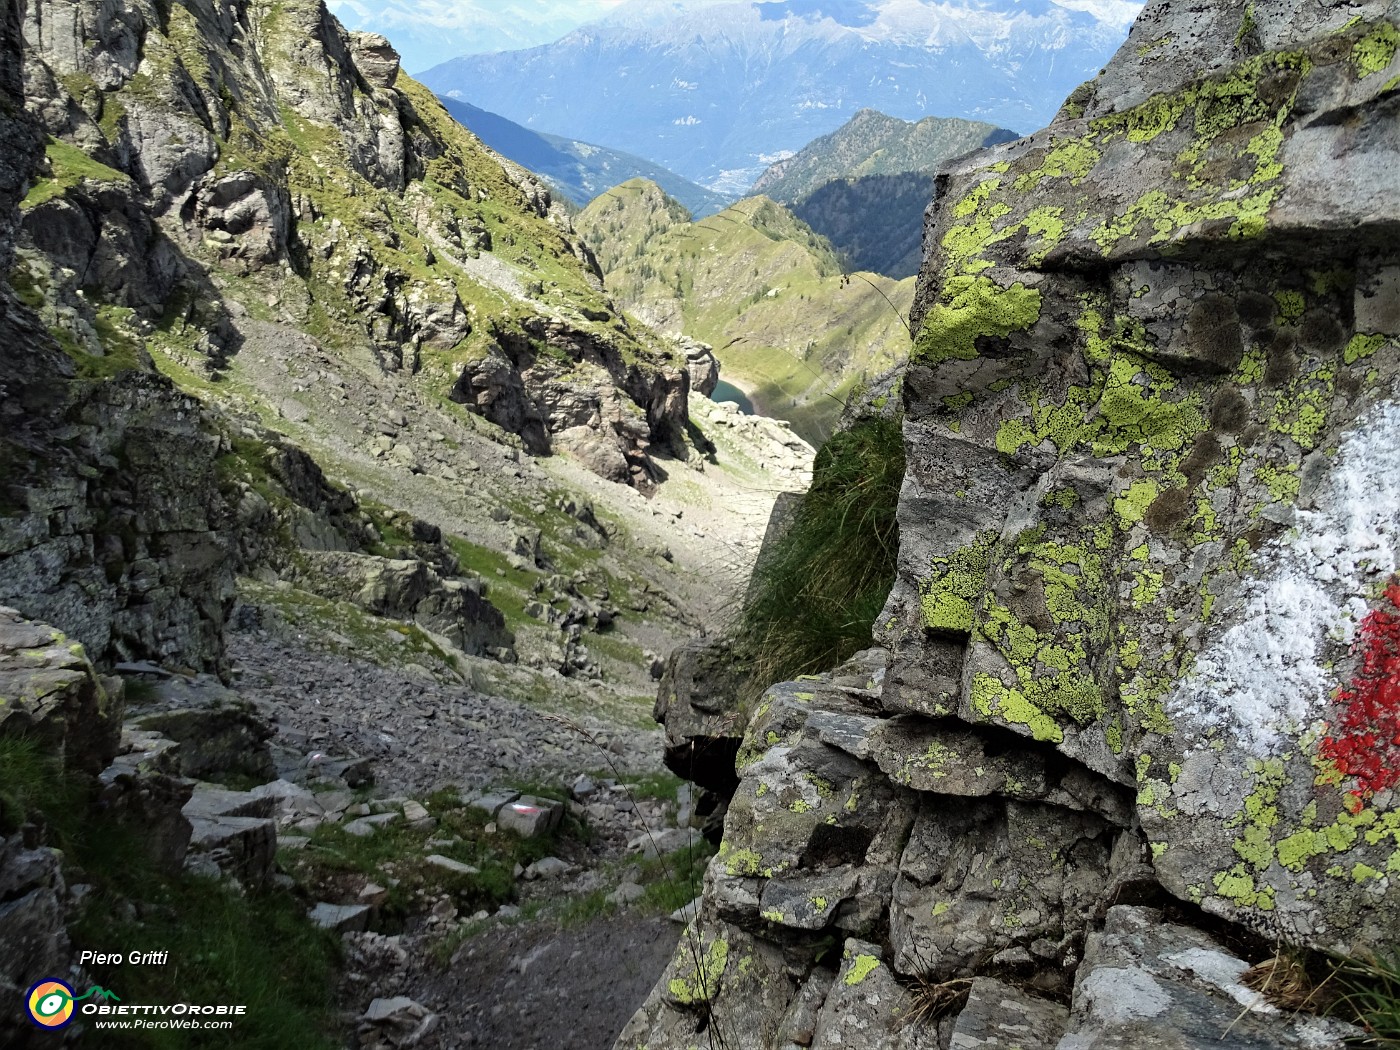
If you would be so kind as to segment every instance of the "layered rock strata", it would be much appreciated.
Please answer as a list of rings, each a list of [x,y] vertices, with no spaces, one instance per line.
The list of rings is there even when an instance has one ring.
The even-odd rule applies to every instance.
[[[1246,968],[1280,942],[1361,954],[1383,948],[1400,928],[1394,745],[1400,701],[1400,508],[1392,481],[1400,456],[1400,184],[1393,171],[1400,140],[1400,35],[1393,4],[1221,3],[1185,6],[1150,2],[1115,61],[1037,135],[959,160],[942,173],[928,218],[912,360],[903,385],[908,470],[900,500],[900,575],[876,630],[889,662],[867,655],[868,689],[834,684],[847,674],[772,687],[756,711],[738,753],[739,780],[700,912],[672,966],[617,1045],[631,1049],[703,1045],[708,1029],[726,1046],[1026,1046],[1088,1047],[1341,1045],[1334,1023],[1277,1013],[1240,982]]]

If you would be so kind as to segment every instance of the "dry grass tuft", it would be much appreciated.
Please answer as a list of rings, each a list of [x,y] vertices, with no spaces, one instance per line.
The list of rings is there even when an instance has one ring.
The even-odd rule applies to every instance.
[[[929,1022],[935,1022],[948,1013],[959,1010],[967,1003],[973,978],[955,978],[936,982],[925,975],[914,975],[912,988],[913,1006],[903,1019],[906,1025],[916,1026]]]
[[[1328,972],[1319,979],[1317,974],[1310,970],[1304,955],[1282,948],[1278,954],[1252,967],[1241,976],[1241,983],[1264,996],[1266,1001],[1279,1009],[1294,1013],[1302,1011],[1321,1013],[1337,996],[1328,985],[1334,973]]]

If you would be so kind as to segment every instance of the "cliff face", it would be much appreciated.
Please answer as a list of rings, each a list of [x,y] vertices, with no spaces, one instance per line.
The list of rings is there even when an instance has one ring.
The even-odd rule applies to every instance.
[[[1376,944],[1398,919],[1384,884],[1395,842],[1359,830],[1390,826],[1389,783],[1355,753],[1375,746],[1392,769],[1386,706],[1362,715],[1377,676],[1394,676],[1386,627],[1394,617],[1395,524],[1400,507],[1389,479],[1400,445],[1395,349],[1400,328],[1400,186],[1392,170],[1398,138],[1394,11],[1381,3],[1354,12],[1299,4],[1213,5],[1198,19],[1154,4],[1108,73],[1074,98],[1047,132],[947,172],[931,229],[908,392],[912,418],[902,583],[890,603],[899,655],[886,706],[1006,729],[1047,745],[1106,780],[1132,787],[1157,876],[1173,894],[1274,936],[1353,949]]]
[[[86,372],[63,347],[62,336],[79,328],[96,342],[102,319],[69,303],[87,304],[69,287],[48,303],[70,323],[69,329],[47,324],[28,307],[37,302],[26,261],[11,269],[20,198],[33,195],[34,169],[43,156],[43,135],[22,109],[19,57],[20,8],[7,5],[3,107],[4,160],[0,165],[5,199],[0,200],[0,262],[21,294],[17,299],[8,282],[0,282],[0,579],[0,600],[24,605],[26,613],[64,624],[90,651],[105,658],[178,657],[183,664],[217,669],[222,663],[222,622],[233,583],[222,529],[230,511],[216,488],[213,466],[220,442],[197,402],[178,395],[156,377],[133,372],[111,383],[97,381],[101,363]]]
[[[270,559],[285,569],[279,536],[314,550],[366,550],[383,546],[353,497],[330,489],[312,463],[310,488],[265,472],[296,449],[248,450],[276,440],[259,425],[277,418],[322,428],[305,434],[319,454],[344,455],[346,437],[401,448],[403,470],[424,470],[405,440],[410,415],[425,440],[456,448],[441,417],[493,444],[542,454],[569,449],[593,472],[646,491],[664,474],[656,457],[686,457],[687,375],[683,359],[645,330],[633,330],[602,292],[596,264],[538,182],[485,151],[424,89],[399,75],[397,57],[381,37],[347,34],[319,3],[124,5],[61,1],[6,6],[6,101],[0,208],[1,323],[0,600],[69,632],[99,661],[149,658],[198,669],[223,669],[222,624],[233,600],[233,574]],[[484,626],[445,630],[472,652],[507,644],[496,612],[477,602]],[[473,602],[431,585],[433,613],[434,630]],[[440,550],[429,556],[444,580],[459,570]],[[272,485],[275,508],[254,490]]]
[[[583,426],[616,451],[605,471],[616,480],[650,483],[651,448],[683,454],[686,385],[679,363],[646,333],[632,331],[601,292],[595,265],[538,182],[489,155],[422,87],[399,75],[397,56],[382,37],[347,33],[320,3],[128,5],[119,10],[84,0],[33,3],[25,14],[26,103],[48,132],[47,170],[23,202],[29,267],[21,275],[35,306],[82,354],[111,357],[107,330],[156,347],[213,376],[254,337],[245,321],[286,323],[352,356],[368,354],[383,371],[421,376],[423,384],[522,436],[533,452],[548,452],[556,434]]]
[[[1392,478],[1400,453],[1400,259],[1394,244],[1400,217],[1400,62],[1393,4],[1221,3],[1150,3],[1106,73],[1076,92],[1046,131],[958,161],[941,175],[926,231],[913,359],[905,381],[907,473],[900,501],[900,576],[878,627],[890,659],[874,654],[822,681],[776,685],[759,707],[739,753],[740,780],[698,919],[675,962],[618,1046],[703,1046],[695,1026],[712,1026],[726,1045],[1012,1046],[1019,1030],[1036,1047],[1340,1044],[1317,1023],[1244,1010],[1243,962],[1203,930],[1362,953],[1392,942],[1398,925],[1395,770],[1400,508]]]

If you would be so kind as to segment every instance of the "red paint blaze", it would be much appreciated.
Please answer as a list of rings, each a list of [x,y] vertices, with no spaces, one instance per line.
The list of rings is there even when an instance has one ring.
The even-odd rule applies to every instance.
[[[1373,793],[1400,783],[1400,579],[1392,578],[1384,597],[1390,607],[1372,610],[1362,621],[1353,651],[1361,650],[1361,665],[1349,686],[1339,688],[1335,697],[1341,717],[1321,743],[1320,754],[1331,760],[1344,775],[1355,779],[1356,788],[1349,792],[1348,808],[1355,813]]]

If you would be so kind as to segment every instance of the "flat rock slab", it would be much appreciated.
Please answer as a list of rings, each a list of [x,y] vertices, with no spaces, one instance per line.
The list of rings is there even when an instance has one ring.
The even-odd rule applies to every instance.
[[[694,828],[670,828],[653,833],[649,832],[635,837],[627,843],[630,850],[639,850],[644,858],[653,858],[697,846],[703,838],[702,832]]]
[[[439,1016],[411,998],[400,996],[391,998],[375,998],[361,1019],[361,1033],[379,1032],[395,1047],[406,1048],[416,1046],[438,1026]]]
[[[671,914],[670,919],[683,925],[689,925],[699,913],[702,897],[697,897]]]
[[[426,863],[447,871],[461,875],[474,875],[479,874],[479,868],[439,854],[433,854],[425,858]]]
[[[1056,1050],[1158,1050],[1165,1047],[1183,1050],[1271,1050],[1294,1047],[1316,1050],[1342,1050],[1347,1034],[1361,1034],[1348,1026],[1308,1015],[1285,1013],[1270,1005],[1259,994],[1239,982],[1248,966],[1201,931],[1165,922],[1155,909],[1120,906],[1109,911],[1103,932],[1090,935],[1076,980],[1068,1032]]]
[[[978,978],[973,981],[966,1004],[956,1019],[949,1050],[1054,1050],[1068,1022],[1068,1008],[1029,994],[1013,986],[991,978]]]
[[[400,814],[396,812],[387,812],[362,816],[348,822],[343,825],[345,832],[357,837],[366,837],[372,834],[379,828],[395,822],[400,819]]]
[[[503,807],[521,798],[520,792],[504,791],[494,791],[471,801],[470,805],[486,813],[494,818]]]
[[[277,836],[274,822],[267,818],[228,816],[211,819],[199,817],[189,818],[192,830],[189,846],[190,854],[205,854],[222,873],[250,885],[262,885],[270,877],[277,846]]]
[[[542,878],[553,878],[567,874],[573,870],[574,866],[556,857],[546,857],[532,863],[526,868],[525,877],[531,880]]]
[[[269,818],[273,816],[275,800],[272,796],[255,792],[243,792],[211,787],[197,787],[182,811],[187,818],[213,820],[225,817]]]
[[[553,800],[526,795],[501,807],[496,816],[499,827],[504,830],[511,830],[525,838],[536,837],[553,829],[561,822],[563,814],[562,804]]]
[[[339,905],[320,901],[307,915],[316,926],[339,933],[361,931],[367,927],[372,909],[367,905]]]

